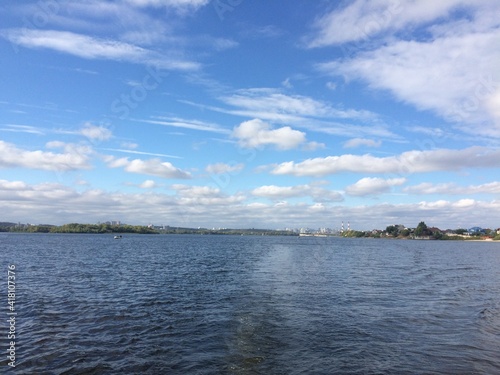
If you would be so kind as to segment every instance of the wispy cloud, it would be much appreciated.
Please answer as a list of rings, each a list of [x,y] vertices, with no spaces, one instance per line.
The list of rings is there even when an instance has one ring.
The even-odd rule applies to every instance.
[[[354,148],[362,146],[371,147],[380,147],[382,143],[383,142],[379,140],[377,141],[370,139],[359,138],[355,138],[349,140],[344,143],[344,148]]]
[[[490,15],[500,13],[500,3],[487,0],[472,1],[452,0],[438,2],[426,1],[398,1],[380,0],[374,1],[358,0],[342,9],[336,9],[317,22],[318,32],[310,42],[309,47],[319,47],[361,40],[370,40],[369,44],[354,45],[352,54],[347,54],[344,59],[338,59],[317,65],[320,70],[335,76],[363,80],[372,88],[390,91],[400,101],[411,104],[419,110],[431,110],[464,132],[496,137],[500,128],[500,113],[497,106],[500,95],[500,76],[498,72],[500,52],[497,47],[500,34],[500,21]],[[410,25],[414,28],[421,28],[422,33],[405,34],[400,38],[394,37],[399,30],[403,30]],[[387,39],[369,39],[382,33],[392,36]],[[482,126],[472,128],[470,124]],[[466,12],[458,13],[459,9]]]
[[[208,4],[210,0],[127,0],[125,1],[135,6],[142,7],[153,7],[157,8],[164,7],[168,7],[180,9],[196,9],[204,6]]]
[[[100,148],[100,150],[111,151],[125,153],[131,154],[142,155],[156,156],[169,158],[182,159],[182,157],[173,155],[158,153],[145,152],[127,149],[106,148]]]
[[[45,134],[42,130],[38,128],[33,126],[24,125],[6,124],[4,128],[0,128],[0,130],[9,132],[22,133],[27,133],[32,134],[43,135]]]
[[[161,69],[184,70],[196,70],[200,68],[199,63],[174,59],[157,52],[143,48],[139,46],[117,40],[97,38],[82,34],[67,31],[32,29],[9,29],[3,30],[0,34],[13,43],[28,48],[42,48],[49,49],[87,59],[97,59],[123,61],[140,64],[154,65]]]
[[[191,120],[174,117],[152,117],[152,119],[146,120],[147,119],[140,120],[136,120],[141,122],[166,126],[196,130],[203,131],[219,133],[224,134],[229,134],[230,131],[216,124],[202,121],[198,120]]]
[[[280,90],[269,88],[253,88],[251,89],[237,90],[231,93],[219,97],[220,102],[230,107],[213,106],[194,103],[190,101],[182,100],[181,102],[200,108],[247,118],[255,118],[277,124],[291,125],[312,131],[334,135],[352,137],[360,134],[373,137],[399,138],[380,120],[378,114],[365,110],[345,109],[337,108],[325,102],[317,100],[307,96],[283,94]]]
[[[367,39],[387,31],[396,31],[422,23],[426,23],[447,16],[456,8],[465,6],[476,7],[475,3],[462,0],[449,0],[436,2],[431,0],[414,1],[406,0],[395,1],[389,0],[357,0],[340,9],[336,8],[318,19],[314,25],[315,32],[304,40],[309,48],[335,45]]]

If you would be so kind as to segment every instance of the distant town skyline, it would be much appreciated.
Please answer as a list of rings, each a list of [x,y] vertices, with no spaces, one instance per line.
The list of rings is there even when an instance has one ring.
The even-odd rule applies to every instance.
[[[439,228],[500,227],[500,53],[500,3],[488,0],[464,1],[355,0],[338,2],[284,1],[134,0],[100,1],[29,1],[5,3],[0,10],[0,52],[3,67],[0,99],[0,221],[65,224],[69,222],[96,223],[112,219],[136,225],[151,223],[183,227],[270,228],[303,227],[337,227],[341,220],[362,231],[399,223],[425,223]]]

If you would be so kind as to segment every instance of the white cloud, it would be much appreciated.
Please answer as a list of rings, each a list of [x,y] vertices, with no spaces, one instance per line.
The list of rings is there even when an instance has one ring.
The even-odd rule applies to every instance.
[[[386,31],[396,31],[422,23],[426,23],[440,18],[444,18],[456,8],[466,6],[470,8],[475,8],[488,3],[488,0],[478,0],[473,3],[465,0],[444,0],[440,1],[428,0],[415,1],[411,0],[357,0],[342,9],[336,9],[318,19],[315,23],[316,34],[308,38],[307,43],[310,48],[341,44],[348,42],[353,42],[366,39]]]
[[[315,202],[335,202],[342,201],[343,197],[341,193],[316,186],[307,185],[287,186],[266,185],[253,189],[251,194],[258,197],[263,197],[275,200],[282,200],[297,197],[305,197],[309,196],[312,197]]]
[[[500,78],[497,67],[500,60],[500,52],[496,47],[500,34],[500,30],[486,34],[477,34],[444,38],[429,42],[399,41],[371,52],[363,53],[354,58],[343,61],[336,61],[320,65],[322,70],[335,75],[342,75],[367,81],[371,87],[391,91],[398,99],[414,105],[419,109],[432,110],[448,120],[458,123],[475,123],[486,120],[492,120],[491,116],[484,116],[488,111],[495,116],[490,107],[500,84]],[[483,132],[487,129],[474,129],[474,132]],[[428,68],[431,61],[432,69]]]
[[[494,182],[478,185],[460,186],[454,183],[443,183],[439,184],[429,183],[422,183],[417,185],[404,188],[403,191],[412,194],[433,194],[456,195],[485,194],[500,194],[500,182]]]
[[[126,149],[131,150],[138,148],[139,145],[137,143],[131,142],[122,142],[120,146]]]
[[[26,188],[27,184],[22,181],[16,181],[0,180],[0,190],[20,190]]]
[[[344,109],[335,108],[327,103],[313,99],[307,96],[282,94],[279,90],[267,88],[251,88],[253,89],[238,90],[231,95],[224,96],[219,98],[223,103],[235,108],[224,108],[199,104],[183,100],[181,102],[200,108],[247,118],[256,118],[274,123],[303,128],[308,130],[327,134],[353,137],[361,135],[393,138],[398,137],[389,130],[388,126],[381,121],[375,113],[366,110]]]
[[[33,29],[10,29],[0,33],[13,43],[19,45],[29,48],[45,48],[69,54],[87,59],[98,59],[124,61],[142,64],[152,65],[162,69],[185,70],[196,70],[200,67],[198,63],[186,61],[171,59],[158,53],[132,44],[110,39],[102,39],[81,34],[65,31]]]
[[[296,95],[287,95],[283,94],[278,90],[267,88],[255,88],[251,89],[239,90],[232,95],[219,98],[225,103],[242,109],[230,113],[261,118],[273,121],[280,120],[285,122],[294,121],[305,118],[331,118],[372,120],[377,117],[374,113],[367,111],[359,111],[351,109],[337,109],[326,103],[311,98],[306,96]]]
[[[155,181],[151,180],[146,180],[140,184],[139,187],[145,189],[149,189],[157,187],[157,185]]]
[[[418,2],[379,0],[372,1],[358,0],[341,11],[336,10],[321,20],[321,31],[310,46],[321,46],[363,39],[383,31],[404,30],[406,26],[423,27],[423,32],[414,35],[426,34],[427,38],[403,39],[391,38],[368,45],[361,45],[347,58],[317,65],[321,70],[332,75],[363,80],[372,88],[390,91],[397,99],[413,105],[420,110],[432,110],[464,132],[496,137],[500,128],[500,118],[496,104],[500,89],[500,74],[498,68],[500,60],[500,51],[497,47],[500,36],[500,22],[491,15],[500,13],[500,3],[486,0],[479,0],[473,3],[463,0],[449,0],[437,2],[427,0]],[[375,22],[379,17],[388,18],[382,28],[370,28],[366,34],[362,26]],[[395,17],[382,16],[393,5],[401,11]],[[470,128],[471,124],[481,124],[481,128]],[[445,18],[453,11],[454,18]],[[456,13],[457,8],[462,11],[463,15]],[[429,21],[437,21],[430,27]],[[404,33],[403,38],[409,37]]]
[[[258,119],[253,119],[242,123],[233,130],[232,136],[237,139],[241,147],[250,148],[256,148],[269,145],[275,146],[281,150],[286,150],[298,148],[300,146],[316,148],[321,145],[317,143],[310,143],[306,142],[306,136],[304,132],[295,130],[287,126],[275,129],[272,129],[269,124]]]
[[[40,129],[36,127],[32,126],[22,125],[11,124],[7,124],[5,128],[0,128],[0,130],[5,131],[19,133],[26,133],[31,134],[44,135],[44,132]]]
[[[243,194],[227,195],[221,192],[220,189],[207,186],[192,186],[177,184],[172,186],[172,189],[176,190],[179,204],[195,207],[202,206],[216,207],[216,206],[229,208],[229,206],[237,205],[243,202],[246,198]]]
[[[215,163],[216,164],[211,164],[207,166],[205,170],[209,173],[214,174],[234,173],[233,174],[240,172],[244,168],[244,164],[241,163],[237,164]]]
[[[145,123],[155,124],[172,127],[182,128],[195,130],[202,131],[213,132],[223,134],[229,134],[230,131],[216,124],[197,120],[191,120],[174,117],[166,117],[158,116],[160,117],[155,117],[151,120],[138,120]]]
[[[209,3],[210,0],[125,0],[129,3],[135,6],[142,7],[164,7],[181,8],[185,8],[196,9],[204,6]]]
[[[337,88],[337,84],[333,82],[330,81],[326,83],[326,87],[331,90],[333,91],[334,90]]]
[[[406,178],[395,178],[391,179],[375,178],[371,178],[367,177],[359,180],[354,184],[346,187],[345,192],[352,196],[357,196],[378,195],[390,192],[393,186],[400,186],[406,182]]]
[[[344,148],[354,148],[362,146],[371,147],[380,147],[382,143],[381,141],[377,141],[369,139],[359,138],[355,138],[349,140],[344,143]]]
[[[369,154],[359,155],[346,154],[339,156],[330,156],[322,158],[307,159],[299,164],[292,161],[282,163],[274,167],[272,173],[277,175],[284,174],[299,176],[322,176],[344,172],[369,173],[381,174],[388,173],[404,175],[411,173],[418,173],[440,171],[455,171],[467,168],[487,168],[500,167],[500,151],[483,147],[471,147],[462,150],[442,149],[423,151],[408,151],[396,156],[384,157],[376,157]]]
[[[107,160],[108,166],[112,168],[116,168],[123,167],[125,171],[133,173],[143,174],[156,176],[164,178],[181,179],[190,179],[191,177],[190,173],[180,170],[182,169],[177,168],[168,162],[163,162],[159,159],[156,158],[147,160],[135,159],[130,161],[128,158],[123,158],[117,159],[113,157],[109,157]]]
[[[181,157],[173,155],[157,153],[146,152],[133,150],[127,149],[104,148],[103,148],[100,149],[102,150],[111,151],[125,153],[139,155],[157,156],[169,158],[181,159]]]
[[[90,169],[89,158],[92,153],[92,149],[86,146],[71,144],[67,144],[60,142],[49,142],[47,145],[48,148],[63,148],[65,153],[56,153],[39,150],[31,151],[19,148],[13,144],[2,141],[0,141],[0,168],[23,168],[43,170],[63,171],[67,171],[83,169]]]
[[[262,228],[307,227],[340,227],[340,220],[350,221],[351,228],[366,230],[376,228],[382,229],[395,222],[401,223],[411,227],[423,220],[430,226],[436,226],[443,229],[476,226],[497,228],[500,221],[500,200],[480,201],[470,199],[462,199],[455,201],[444,200],[405,204],[394,204],[384,203],[368,206],[355,206],[299,203],[295,204],[267,204],[260,202],[247,202],[241,194],[225,195],[217,189],[204,187],[190,187],[186,185],[174,185],[174,190],[178,193],[173,195],[161,193],[145,192],[138,194],[111,192],[100,190],[87,190],[80,192],[59,184],[44,184],[32,185],[17,181],[10,182],[3,180],[0,184],[0,209],[3,221],[62,224],[72,222],[93,223],[115,219],[132,224],[147,224],[152,223],[176,226],[203,227]]]
[[[108,128],[101,126],[97,126],[93,125],[90,123],[86,123],[82,129],[81,134],[88,138],[92,140],[100,141],[104,141],[109,139],[112,137],[112,133]]]

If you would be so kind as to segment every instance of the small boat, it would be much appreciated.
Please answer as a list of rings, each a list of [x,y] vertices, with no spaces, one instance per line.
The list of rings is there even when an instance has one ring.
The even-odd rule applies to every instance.
[[[114,239],[121,239],[122,237],[122,235],[116,235],[115,234]]]

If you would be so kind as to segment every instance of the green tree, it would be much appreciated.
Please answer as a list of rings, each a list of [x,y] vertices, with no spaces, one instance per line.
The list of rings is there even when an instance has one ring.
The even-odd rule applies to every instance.
[[[429,233],[428,228],[425,222],[421,221],[415,230],[415,235],[418,237],[422,236],[430,234]]]
[[[406,237],[408,237],[410,235],[410,231],[407,229],[405,229],[400,232],[401,236]]]
[[[386,226],[386,230],[387,234],[392,236],[397,237],[399,232],[398,228],[396,226],[392,225],[387,227]]]

